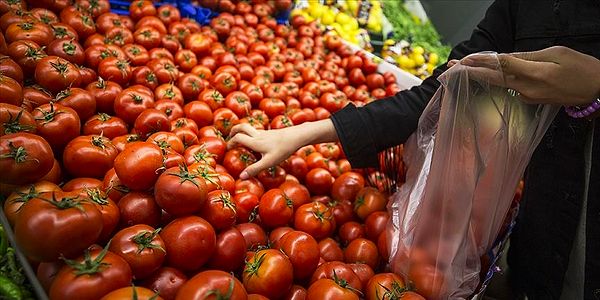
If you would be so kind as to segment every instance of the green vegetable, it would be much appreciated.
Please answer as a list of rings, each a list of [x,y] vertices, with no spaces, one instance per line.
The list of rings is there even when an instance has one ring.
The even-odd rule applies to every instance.
[[[0,299],[13,300],[22,300],[23,298],[23,294],[20,287],[8,278],[0,275]]]
[[[420,19],[409,12],[405,7],[403,1],[382,1],[384,14],[394,27],[394,38],[397,40],[405,40],[416,46],[420,46],[430,52],[436,53],[441,57],[439,64],[444,63],[449,54],[451,49],[448,45],[442,44],[440,35],[436,30],[431,22],[422,23]]]
[[[0,227],[0,257],[4,257],[8,248],[8,240],[4,231],[4,229],[1,225]]]

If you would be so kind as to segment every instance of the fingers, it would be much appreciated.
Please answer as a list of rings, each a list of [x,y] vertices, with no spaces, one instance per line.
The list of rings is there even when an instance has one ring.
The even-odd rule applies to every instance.
[[[504,78],[503,73],[498,70],[481,67],[467,67],[466,68],[470,77],[473,77],[478,80],[486,82],[492,85],[506,87],[506,82]]]
[[[517,58],[524,60],[530,61],[545,62],[552,62],[557,63],[557,59],[565,52],[570,51],[574,51],[564,46],[556,46],[537,51],[523,52],[519,52],[511,53],[510,55]]]
[[[455,59],[448,61],[447,65],[449,68],[454,66],[455,65],[460,61],[458,60]]]
[[[244,133],[240,133],[235,135],[227,142],[227,149],[231,149],[237,147],[238,145],[242,145],[254,150],[255,146],[254,143],[253,138],[249,136]]]
[[[255,176],[261,171],[270,167],[274,166],[278,163],[273,156],[269,155],[264,155],[260,160],[244,169],[240,174],[239,178],[243,180],[247,179],[251,177]]]
[[[238,133],[243,133],[251,137],[254,137],[258,132],[256,128],[247,123],[242,123],[235,126],[231,129],[230,134],[229,136],[232,137],[236,135]]]

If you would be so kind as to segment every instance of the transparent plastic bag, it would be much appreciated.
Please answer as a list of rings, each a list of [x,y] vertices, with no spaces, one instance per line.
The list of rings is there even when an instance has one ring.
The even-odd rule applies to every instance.
[[[558,106],[525,104],[506,88],[489,84],[491,77],[482,78],[477,70],[457,64],[438,78],[442,84],[420,118],[417,130],[404,145],[404,161],[407,166],[406,181],[392,197],[389,208],[391,217],[387,232],[387,240],[390,247],[390,268],[396,273],[403,275],[413,282],[418,292],[429,299],[466,299],[474,293],[479,283],[481,267],[480,259],[493,245],[511,204],[517,185],[532,154],[558,111]],[[493,75],[503,79],[496,55],[487,52],[496,69]]]

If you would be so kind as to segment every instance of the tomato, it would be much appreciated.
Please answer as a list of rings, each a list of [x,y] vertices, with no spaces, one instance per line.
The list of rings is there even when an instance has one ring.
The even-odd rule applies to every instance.
[[[348,283],[342,280],[336,279],[335,280],[323,278],[316,281],[310,285],[307,291],[306,299],[309,300],[335,300],[341,300],[360,299],[353,291],[352,287],[348,285]]]
[[[16,219],[21,208],[23,204],[45,192],[61,191],[60,189],[56,184],[46,181],[39,181],[34,184],[27,186],[22,186],[10,194],[6,199],[4,203],[4,212],[10,225],[14,225]]]
[[[260,225],[253,223],[240,223],[235,226],[240,232],[243,235],[246,242],[246,246],[248,250],[256,250],[260,247],[267,247],[267,238],[266,234]]]
[[[364,263],[368,265],[373,269],[376,269],[379,264],[379,258],[377,245],[373,242],[369,240],[362,238],[356,238],[350,242],[344,252],[345,261],[348,263]]]
[[[37,268],[36,276],[47,294],[54,279],[59,271],[64,265],[64,261],[55,261],[57,262],[52,262],[40,263]]]
[[[78,11],[75,7],[71,6],[64,9],[60,12],[60,21],[72,27],[77,33],[80,39],[80,40],[84,40],[96,32],[96,27],[92,16],[86,13],[82,13]]]
[[[282,236],[278,243],[280,248],[289,258],[293,266],[294,274],[294,279],[304,279],[310,277],[316,269],[320,258],[319,248],[316,240],[311,236],[301,231],[291,231]]]
[[[66,37],[68,38],[57,39],[51,42],[48,46],[47,51],[48,55],[52,55],[60,57],[70,62],[78,65],[82,65],[85,59],[84,50],[82,46],[78,42],[72,38]]]
[[[226,96],[225,102],[225,106],[230,109],[240,118],[247,116],[250,112],[252,108],[251,102],[249,97],[244,93],[240,91],[235,91]]]
[[[68,61],[56,56],[48,56],[41,59],[37,64],[35,68],[35,79],[38,84],[52,92],[58,92],[68,87],[78,87],[81,79],[77,67]]]
[[[227,170],[234,178],[238,178],[240,173],[248,166],[255,162],[256,162],[256,158],[250,151],[245,148],[235,148],[226,152],[223,159],[223,165]]]
[[[13,105],[4,103],[0,103],[0,136],[24,131],[32,133],[36,133],[36,123],[33,115],[24,109],[20,107]]]
[[[229,192],[225,190],[214,190],[208,194],[207,200],[205,205],[201,212],[201,216],[205,219],[217,230],[222,230],[230,227],[234,225],[236,220],[236,207]]]
[[[298,230],[306,232],[314,237],[318,240],[325,238],[331,235],[335,229],[336,224],[331,209],[324,204],[319,202],[312,202],[300,206],[295,213],[294,220],[294,227]]]
[[[387,202],[385,195],[378,190],[372,187],[365,187],[359,191],[354,202],[354,210],[359,218],[364,219],[370,214],[376,211],[384,211],[386,206]]]
[[[166,83],[173,82],[177,80],[179,76],[179,71],[172,61],[168,59],[163,58],[161,59],[153,59],[148,62],[147,66],[155,73],[159,83]]]
[[[284,298],[286,300],[305,300],[307,295],[307,293],[306,289],[299,285],[293,285],[289,292],[288,293]]]
[[[19,41],[16,41],[9,44],[7,49],[7,53],[23,70],[24,75],[30,76],[34,74],[35,69],[39,61],[46,56],[46,55],[42,47],[37,43],[30,40],[23,40]]]
[[[358,238],[363,238],[365,235],[365,230],[361,224],[357,222],[352,221],[344,223],[340,227],[338,233],[341,242],[346,245],[354,240]]]
[[[261,171],[258,173],[257,177],[261,182],[266,189],[271,189],[279,187],[283,183],[285,182],[286,173],[284,169],[278,166],[274,166]]]
[[[309,190],[314,194],[328,194],[330,191],[334,180],[330,172],[322,168],[314,168],[307,173],[306,178],[306,184]]]
[[[365,221],[365,227],[366,237],[372,241],[377,242],[377,239],[381,233],[385,230],[389,219],[389,215],[387,211],[377,211],[368,215]]]
[[[77,198],[77,194],[71,194],[64,192],[54,191],[41,194],[25,203],[20,209],[18,217],[15,222],[15,233],[18,244],[27,256],[37,261],[48,261],[57,260],[59,256],[72,257],[78,254],[97,240],[102,230],[102,218],[100,213],[91,202]]]
[[[151,290],[143,287],[131,286],[133,287],[124,287],[113,291],[107,294],[99,300],[126,300],[130,299],[147,300],[163,300],[164,298],[159,296],[157,292]]]
[[[132,134],[128,134],[119,136],[112,139],[112,142],[118,150],[120,152],[122,152],[125,148],[127,146],[131,143],[142,140],[140,136],[134,133]]]
[[[126,227],[138,224],[144,224],[155,227],[159,225],[161,215],[161,211],[152,194],[139,192],[130,192],[122,197],[117,204],[118,205],[121,217],[120,219],[121,227]]]
[[[98,72],[101,77],[122,85],[126,85],[130,81],[132,74],[132,69],[127,60],[119,59],[115,57],[110,57],[101,61],[98,67]]]
[[[212,41],[208,36],[203,33],[193,33],[186,36],[183,43],[185,48],[190,50],[198,56],[202,57],[208,54]]]
[[[95,101],[94,96],[85,89],[68,87],[64,90],[60,91],[56,96],[55,101],[60,104],[71,108],[75,110],[81,120],[86,120],[93,116],[96,110],[96,105]]]
[[[117,117],[111,116],[105,113],[100,113],[88,119],[85,123],[82,129],[84,135],[99,135],[101,134],[108,139],[112,139],[118,136],[126,135],[128,132],[127,128],[127,124],[121,119]]]
[[[272,189],[263,194],[259,202],[258,211],[262,223],[266,226],[272,228],[283,226],[289,223],[293,216],[293,202],[284,194],[282,190],[275,188],[277,189]]]
[[[331,279],[338,278],[346,281],[351,288],[356,291],[362,291],[362,285],[359,277],[357,276],[349,265],[338,261],[333,261],[321,264],[313,274],[310,281],[311,284],[321,279]]]
[[[152,274],[152,276],[142,281],[141,285],[158,293],[162,297],[166,300],[174,300],[179,289],[183,286],[187,279],[186,275],[180,271],[174,268],[167,267],[163,267],[158,270]]]
[[[15,41],[24,40],[29,40],[34,42],[42,46],[47,46],[53,40],[54,36],[53,32],[50,27],[46,24],[38,22],[28,21],[22,21],[11,24],[6,28],[5,33],[5,38],[7,43],[11,43]]]
[[[411,265],[408,272],[408,276],[418,293],[427,299],[440,297],[446,289],[446,280],[443,273],[433,265],[426,263],[417,263]]]
[[[247,299],[247,294],[241,282],[231,274],[222,271],[214,270],[209,270],[198,273],[190,279],[182,286],[177,294],[176,299],[183,300],[188,300],[220,299],[243,300]]]
[[[225,103],[225,100],[222,94],[216,90],[212,89],[205,89],[205,90],[201,92],[198,98],[200,100],[207,103],[213,111],[223,107]]]
[[[151,90],[141,85],[133,85],[120,92],[115,98],[113,107],[116,115],[129,124],[133,125],[137,117],[145,110],[154,107],[154,97]]]
[[[334,182],[331,189],[331,194],[334,199],[344,201],[350,201],[354,200],[359,191],[364,187],[365,183],[364,177],[360,174],[355,172],[347,172],[336,178]]]
[[[197,134],[193,129],[187,128],[179,128],[172,131],[182,140],[182,141],[185,147],[190,147],[188,146],[194,145],[198,143],[198,138]]]
[[[159,83],[155,73],[147,66],[138,66],[133,69],[130,85],[140,85],[149,88],[150,90],[154,90],[158,87]]]
[[[323,239],[318,243],[320,255],[321,258],[328,262],[333,261],[343,261],[344,259],[343,252],[341,248],[337,242],[331,238],[327,238]]]
[[[309,169],[313,169],[320,168],[325,169],[329,166],[327,166],[327,162],[323,156],[320,152],[314,152],[309,154],[306,158],[306,162]]]
[[[147,49],[151,49],[159,47],[161,44],[161,35],[159,31],[155,28],[151,26],[141,26],[133,32],[134,42],[142,46]]]
[[[101,212],[103,224],[102,231],[98,240],[101,242],[104,242],[110,239],[114,230],[117,226],[119,222],[120,214],[119,209],[116,203],[111,199],[110,199],[101,186],[97,187],[94,187],[79,189],[81,196],[86,197],[95,204],[97,209]]]
[[[217,236],[217,245],[216,250],[209,261],[210,268],[212,268],[229,272],[235,271],[239,270],[243,266],[247,248],[245,239],[239,230],[234,227],[230,227],[230,228],[221,232]]]
[[[129,14],[132,19],[137,21],[138,20],[145,16],[155,16],[157,13],[157,11],[152,2],[153,1],[145,0],[137,0],[133,1],[129,8]]]
[[[0,55],[0,71],[4,75],[8,77],[12,78],[20,84],[24,83],[23,82],[23,72],[20,66],[12,59],[8,56],[2,55]]]
[[[84,136],[80,136],[72,140],[65,148],[63,154],[63,162],[64,166],[69,173],[76,177],[87,177],[102,178],[108,170],[113,167],[113,163],[118,153],[118,151],[109,138],[97,135],[88,135]]]
[[[144,139],[157,132],[164,131],[168,131],[170,128],[170,122],[169,118],[166,113],[160,110],[151,108],[145,110],[138,115],[134,123],[134,129],[139,136]]]
[[[112,239],[109,249],[112,252],[120,256],[128,263],[131,268],[134,278],[141,279],[149,277],[152,273],[160,268],[166,256],[165,249],[165,245],[161,237],[158,235],[159,231],[147,225],[133,225],[133,226],[125,228],[116,233]]]
[[[180,154],[184,152],[184,143],[180,140],[178,136],[171,132],[158,132],[149,136],[146,142],[152,142],[156,144],[160,147],[163,152],[175,152]]]
[[[130,285],[132,278],[131,269],[125,260],[118,255],[104,249],[86,250],[85,255],[79,257],[73,261],[71,265],[68,264],[62,267],[56,276],[49,291],[49,298],[54,299],[99,299],[111,291]],[[78,273],[83,271],[85,275]]]
[[[227,72],[217,73],[211,77],[211,85],[218,91],[223,95],[226,96],[230,93],[237,90],[238,87],[237,82],[233,75]]]
[[[206,183],[198,177],[195,173],[190,171],[184,166],[170,168],[159,176],[154,187],[156,201],[161,208],[171,215],[176,216],[180,216],[189,215],[198,212],[204,205],[207,200],[207,190]]]
[[[24,132],[3,135],[0,144],[0,166],[4,173],[0,182],[11,184],[23,184],[32,183],[41,178],[51,170],[53,166],[53,152],[49,144],[40,136]]]
[[[251,221],[251,217],[254,218],[252,214],[257,207],[259,202],[259,197],[251,192],[238,192],[236,189],[236,193],[233,197],[233,201],[236,207],[236,217],[237,223],[242,223]]]
[[[23,102],[23,89],[19,83],[15,80],[7,76],[0,74],[0,103],[4,103],[11,104],[16,106],[20,106]]]
[[[198,127],[203,127],[211,124],[213,120],[213,113],[210,106],[206,102],[200,101],[192,101],[184,106],[184,110],[186,118],[188,118],[192,120],[196,123]]]
[[[122,45],[122,49],[125,53],[128,59],[132,66],[141,66],[146,64],[150,59],[148,51],[143,46],[135,44],[127,44],[123,46]]]
[[[285,295],[291,289],[293,278],[293,266],[289,259],[283,254],[277,250],[271,249],[257,251],[252,258],[246,262],[243,274],[243,283],[249,293],[256,293],[272,299],[277,299]]]
[[[94,189],[99,188],[102,184],[101,180],[94,178],[79,177],[81,178],[74,178],[65,183],[62,187],[62,190],[66,192],[75,192],[79,193],[86,189]],[[87,197],[87,194],[84,194],[83,197]]]
[[[172,60],[174,60],[173,54],[180,50],[182,46],[178,39],[173,35],[167,34],[162,36],[161,41],[161,46],[164,48],[156,48],[151,50],[151,57],[156,58],[167,57]],[[156,51],[156,52],[160,51],[160,55],[152,56],[152,51]]]
[[[27,110],[32,112],[33,110],[41,105],[50,103],[53,99],[53,96],[45,89],[38,85],[34,85],[30,86],[23,87],[23,102],[21,106]]]
[[[238,193],[249,192],[259,197],[261,197],[264,193],[264,188],[261,182],[257,179],[253,177],[244,180],[238,179],[235,183],[235,191],[236,195]]]
[[[380,273],[375,275],[370,279],[366,285],[365,292],[366,300],[393,299],[402,299],[401,294],[406,290],[406,286],[404,280],[399,276],[393,273]]]
[[[192,271],[197,270],[206,264],[216,249],[216,235],[213,228],[207,221],[200,217],[193,216],[177,218],[164,227],[160,234],[166,246],[167,256],[167,265],[186,271]]]
[[[116,173],[123,184],[133,190],[146,190],[153,187],[160,174],[159,171],[162,167],[162,151],[157,145],[145,142],[134,142],[125,148],[115,159],[114,166]]]
[[[304,179],[308,171],[308,166],[305,160],[301,157],[297,155],[291,155],[287,160],[282,163],[282,167],[286,170],[287,173],[292,175],[300,179]],[[308,190],[305,191],[308,193]]]

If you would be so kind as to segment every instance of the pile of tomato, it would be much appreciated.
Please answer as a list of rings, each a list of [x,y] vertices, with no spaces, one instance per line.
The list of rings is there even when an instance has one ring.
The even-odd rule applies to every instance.
[[[360,106],[400,91],[393,73],[377,74],[377,64],[363,54],[354,52],[335,35],[324,34],[315,23],[307,23],[300,15],[291,19],[291,26],[278,24],[272,16],[291,1],[204,1],[200,3],[222,12],[205,27],[181,16],[175,5],[156,5],[147,0],[132,1],[128,17],[111,13],[108,0],[1,0],[0,5],[0,182],[5,199],[3,209],[15,232],[17,242],[30,261],[50,299],[418,299],[435,291],[429,272],[416,271],[410,283],[385,269],[388,257],[385,229],[388,219],[387,196],[380,187],[370,187],[362,172],[352,169],[339,144],[325,143],[304,147],[279,165],[263,171],[257,177],[244,180],[238,178],[243,169],[257,160],[257,154],[243,147],[228,149],[226,140],[234,124],[246,123],[266,131],[326,118],[350,102]]]

